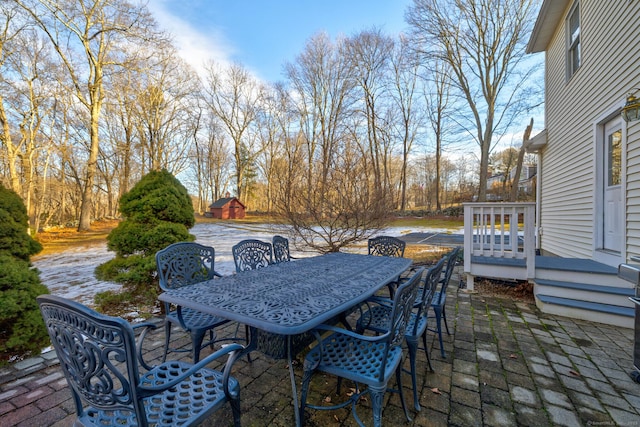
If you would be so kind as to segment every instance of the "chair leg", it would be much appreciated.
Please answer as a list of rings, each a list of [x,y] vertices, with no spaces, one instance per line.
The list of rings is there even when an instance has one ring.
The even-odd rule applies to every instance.
[[[314,371],[310,369],[310,370],[305,369],[303,375],[301,393],[301,397],[299,411],[299,418],[303,425],[304,416],[304,412],[306,404],[307,395],[309,387],[310,380],[312,376]]]
[[[393,282],[387,285],[388,290],[390,299],[393,300],[395,292],[395,288],[396,284],[397,283]]]
[[[417,383],[416,366],[417,343],[417,339],[410,339],[408,338],[406,339],[410,362],[411,375],[413,391],[414,401],[414,407],[416,411],[420,411],[421,409],[419,402]]]
[[[204,331],[200,330],[191,332],[192,344],[192,348],[193,362],[194,364],[199,361],[201,348],[205,333]]]
[[[434,370],[432,366],[428,349],[427,344],[427,331],[425,328],[425,332],[422,335],[423,344],[427,361],[428,363],[429,370],[434,373]]]
[[[229,401],[232,411],[234,422],[234,427],[241,427],[241,416],[240,401],[240,397],[238,393],[238,397],[230,399]]]
[[[442,311],[442,316],[445,326],[446,331],[449,336],[450,334],[447,322],[446,313],[446,306],[443,306]]]
[[[377,387],[369,385],[369,393],[371,397],[371,401],[373,412],[373,419],[374,427],[382,427],[382,410],[384,394],[386,390],[386,384],[381,387]],[[401,373],[399,376],[396,371],[396,377],[401,379]],[[400,384],[398,384],[401,393],[402,389]]]
[[[403,389],[402,384],[402,364],[400,364],[396,370],[396,379],[398,390],[400,396],[402,408],[403,408],[407,421],[410,422],[412,421],[409,415],[407,406],[404,397]]]
[[[169,349],[170,338],[172,325],[171,326],[171,322],[167,321],[165,321],[165,344],[164,353],[162,361],[163,364],[166,360],[166,359]]]
[[[245,325],[245,337],[247,345],[248,346],[249,346],[250,340],[250,333],[249,326],[247,325]],[[252,361],[250,354],[250,352],[247,352],[247,359],[250,364]]]
[[[440,308],[435,308],[434,313],[435,311],[437,327],[437,331],[442,358],[446,358],[446,356],[443,345],[442,334],[442,330],[441,323],[442,313]]]

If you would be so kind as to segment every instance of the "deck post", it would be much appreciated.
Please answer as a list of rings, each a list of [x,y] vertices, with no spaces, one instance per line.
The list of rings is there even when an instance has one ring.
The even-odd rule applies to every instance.
[[[466,275],[467,283],[467,290],[474,290],[474,278],[471,272],[471,258],[473,250],[473,237],[474,233],[473,208],[472,204],[464,204],[464,232],[463,255],[463,270]]]

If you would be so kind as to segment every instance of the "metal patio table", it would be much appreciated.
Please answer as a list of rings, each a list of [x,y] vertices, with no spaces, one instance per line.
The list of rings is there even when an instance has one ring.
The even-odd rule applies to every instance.
[[[287,338],[281,341],[285,345],[292,386],[294,410],[296,425],[300,426],[296,386],[292,360],[298,349],[291,348],[293,338],[310,331],[315,327],[338,317],[347,310],[364,301],[390,282],[396,280],[412,263],[411,259],[343,253],[338,252],[269,266],[265,268],[243,272],[204,282],[162,293],[158,298],[162,301],[177,304],[248,325],[252,330],[247,351],[261,350],[254,338],[257,332],[276,334]]]

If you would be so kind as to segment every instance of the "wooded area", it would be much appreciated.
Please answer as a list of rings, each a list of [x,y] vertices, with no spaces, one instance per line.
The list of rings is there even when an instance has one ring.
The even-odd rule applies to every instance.
[[[284,66],[283,82],[259,82],[241,63],[226,67],[209,61],[198,71],[182,60],[169,35],[158,26],[144,4],[122,0],[6,0],[0,3],[0,181],[20,195],[27,209],[32,230],[59,224],[77,224],[79,230],[88,229],[92,219],[118,216],[118,199],[147,173],[164,169],[179,178],[192,194],[196,211],[204,212],[209,204],[230,191],[252,211],[280,213],[301,230],[327,218],[374,228],[380,216],[392,210],[419,209],[434,211],[485,195],[489,156],[502,134],[516,124],[530,120],[521,114],[540,104],[531,66],[523,66],[524,46],[533,17],[532,0],[476,0],[462,4],[454,1],[416,0],[406,14],[411,30],[406,35],[390,36],[375,28],[333,40],[321,32],[309,39],[301,53]],[[448,26],[445,16],[456,17],[468,31],[481,24],[485,30],[464,32],[494,40],[495,51],[483,51],[493,59],[466,69],[460,57],[479,57],[469,50],[473,40],[453,50],[437,35],[424,30],[423,24]],[[472,5],[489,15],[484,21],[474,21]],[[344,236],[334,235],[334,242],[349,243]],[[479,147],[482,156],[473,157]],[[475,86],[481,80],[487,87]]]

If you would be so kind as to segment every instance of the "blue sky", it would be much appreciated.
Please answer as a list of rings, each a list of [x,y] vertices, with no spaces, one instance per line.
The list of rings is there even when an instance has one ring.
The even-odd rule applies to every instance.
[[[407,26],[404,20],[404,12],[413,0],[190,0],[150,0],[148,6],[162,27],[172,33],[183,57],[190,63],[198,68],[208,57],[222,63],[239,62],[261,79],[272,82],[283,80],[282,69],[285,63],[294,61],[297,55],[303,51],[306,41],[317,32],[325,30],[334,40],[337,35],[352,35],[362,30],[378,27],[391,36],[405,31]]]

